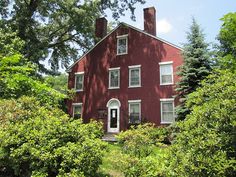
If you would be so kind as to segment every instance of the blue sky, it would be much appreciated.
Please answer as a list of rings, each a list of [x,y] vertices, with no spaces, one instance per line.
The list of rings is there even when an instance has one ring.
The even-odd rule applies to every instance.
[[[235,12],[236,8],[236,0],[146,0],[146,3],[143,5],[136,5],[136,8],[135,12],[136,20],[135,22],[130,19],[130,14],[128,13],[123,17],[119,21],[125,22],[133,26],[143,29],[143,8],[154,6],[156,10],[157,28],[157,36],[162,38],[172,43],[176,44],[180,46],[186,42],[186,32],[189,31],[189,27],[191,24],[192,17],[194,17],[200,25],[205,35],[207,42],[216,42],[216,37],[220,29],[222,23],[219,19],[223,17],[224,14],[231,12]],[[108,21],[113,21],[108,11],[108,15],[107,17]]]

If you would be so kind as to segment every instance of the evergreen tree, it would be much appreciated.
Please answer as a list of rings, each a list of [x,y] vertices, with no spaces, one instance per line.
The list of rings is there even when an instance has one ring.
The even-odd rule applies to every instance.
[[[180,99],[180,105],[176,108],[177,118],[179,120],[183,120],[190,111],[190,109],[185,106],[185,104],[188,94],[189,94],[196,90],[196,89],[199,85],[201,80],[203,80],[210,72],[211,68],[209,60],[210,56],[208,48],[208,44],[205,42],[204,35],[202,31],[194,18],[193,18],[191,27],[190,28],[190,32],[187,33],[187,42],[184,46],[183,51],[183,60],[184,58],[183,64],[179,69],[178,75],[182,78],[180,80],[177,84],[177,86],[176,90]]]

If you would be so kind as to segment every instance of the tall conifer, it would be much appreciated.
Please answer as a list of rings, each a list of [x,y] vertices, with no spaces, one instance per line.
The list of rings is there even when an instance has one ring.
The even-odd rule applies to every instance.
[[[190,110],[185,105],[186,100],[188,95],[189,94],[196,90],[196,89],[199,85],[201,80],[202,80],[209,74],[211,69],[209,60],[210,56],[208,48],[208,44],[205,41],[204,35],[200,27],[197,23],[195,19],[193,17],[192,24],[190,27],[190,31],[187,34],[187,42],[188,43],[184,44],[183,51],[183,60],[184,58],[183,64],[179,69],[178,75],[182,78],[180,80],[177,84],[176,90],[180,99],[181,104],[177,107],[176,111],[177,117],[178,120],[182,120],[185,119],[186,115],[190,113]]]

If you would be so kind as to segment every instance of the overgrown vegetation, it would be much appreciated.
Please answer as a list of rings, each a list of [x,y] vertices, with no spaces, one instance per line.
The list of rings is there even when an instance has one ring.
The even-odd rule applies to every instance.
[[[164,171],[165,167],[164,164],[167,150],[167,146],[161,143],[167,136],[168,138],[168,133],[167,129],[161,127],[157,128],[152,124],[145,124],[143,125],[139,125],[136,127],[131,127],[131,129],[121,133],[117,136],[119,144],[121,147],[121,151],[116,154],[115,166],[121,171],[122,171],[125,176],[140,176],[144,177],[149,176],[164,176],[165,172]]]
[[[0,172],[1,176],[51,176],[95,176],[103,155],[106,144],[100,140],[102,133],[102,125],[98,123],[94,122],[87,124],[82,124],[81,120],[74,120],[70,118],[63,112],[56,108],[41,106],[39,102],[34,98],[26,97],[22,97],[16,100],[0,100],[0,115],[1,119],[0,128]]]
[[[186,120],[177,123],[178,130],[179,132],[171,148],[171,152],[168,161],[170,162],[169,171],[171,176],[223,176],[232,177],[236,175],[236,161],[235,157],[236,153],[236,81],[236,76],[233,72],[227,71],[217,71],[211,75],[203,82],[201,87],[197,89],[197,91],[191,94],[187,102],[187,106],[192,108],[191,114],[187,116]]]

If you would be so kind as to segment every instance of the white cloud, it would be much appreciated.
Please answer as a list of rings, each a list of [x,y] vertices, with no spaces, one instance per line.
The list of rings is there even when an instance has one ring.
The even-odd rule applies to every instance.
[[[157,21],[157,33],[165,33],[163,34],[170,32],[172,30],[172,26],[166,19],[162,19],[159,21]]]

